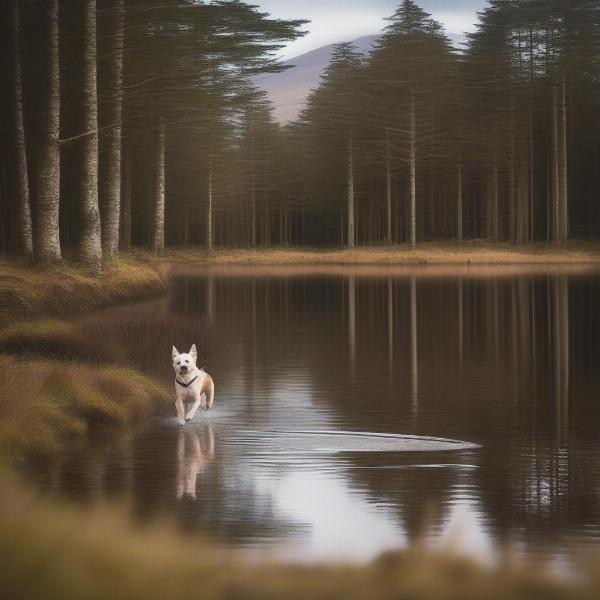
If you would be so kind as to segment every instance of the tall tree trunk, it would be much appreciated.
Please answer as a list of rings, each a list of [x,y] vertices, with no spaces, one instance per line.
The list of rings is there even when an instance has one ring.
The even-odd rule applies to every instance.
[[[409,142],[409,160],[410,182],[410,199],[409,218],[410,246],[416,247],[416,101],[414,92],[411,92],[410,103],[410,119]]]
[[[82,121],[84,136],[81,143],[80,202],[80,222],[79,259],[94,272],[100,272],[102,265],[101,231],[98,201],[98,133],[97,70],[96,59],[97,55],[96,16],[96,0],[86,0],[82,7],[83,15],[82,23],[83,59],[82,92],[82,105],[83,117]]]
[[[45,12],[43,33],[44,39],[39,41],[46,47],[45,63],[39,72],[38,89],[42,98],[38,131],[39,139],[33,176],[33,243],[35,259],[42,265],[55,264],[62,260],[60,244],[59,223],[60,179],[60,100],[58,0],[48,0],[42,8]]]
[[[524,152],[520,162],[519,185],[519,243],[528,243],[530,240],[529,232],[530,228],[529,218],[530,214],[530,178],[529,180],[530,171],[528,154]]]
[[[208,179],[207,202],[206,229],[206,245],[208,250],[212,252],[213,246],[213,160],[211,155],[209,153],[208,162]]]
[[[284,245],[284,208],[286,204],[286,191],[284,188],[283,196],[280,201],[279,220],[279,241],[280,245]]]
[[[268,188],[266,179],[265,178],[264,187],[264,194],[263,198],[264,202],[264,221],[263,242],[263,246],[270,246],[270,222],[269,205],[269,201]]]
[[[348,216],[347,227],[347,247],[351,248],[355,246],[355,208],[354,175],[354,160],[353,137],[351,133],[348,137],[347,148],[347,212]]]
[[[389,133],[386,129],[386,241],[388,245],[392,245],[392,191],[391,168],[391,154]]]
[[[559,243],[563,244],[567,242],[568,238],[568,155],[567,132],[567,106],[566,83],[564,72],[563,71],[560,91],[559,104],[559,133],[560,137],[559,142],[560,149],[559,160],[559,181],[560,199],[559,216],[558,239]]]
[[[508,169],[509,167],[508,188],[509,220],[509,230],[508,233],[510,243],[516,243],[516,197],[515,190],[516,192],[515,161],[515,151],[514,98],[511,92],[510,109],[511,113],[510,124],[510,139],[509,160]]]
[[[132,165],[131,152],[128,147],[125,153],[125,163],[123,187],[123,202],[122,243],[123,249],[127,251],[131,249],[132,244],[131,237],[131,230],[132,218],[131,214],[132,206]]]
[[[553,141],[552,145],[553,149],[552,156],[552,178],[553,182],[552,191],[552,222],[553,240],[554,244],[560,244],[560,237],[559,233],[560,227],[561,186],[560,177],[561,173],[560,166],[560,147],[559,143],[560,139],[559,131],[560,127],[559,118],[559,108],[558,89],[555,84],[553,94],[553,108],[552,131]]]
[[[165,210],[165,127],[163,122],[157,128],[155,147],[155,157],[154,208],[153,250],[156,255],[164,255],[165,247],[165,224],[164,220]]]
[[[101,204],[102,236],[102,248],[105,259],[118,256],[119,238],[121,190],[121,149],[122,127],[124,27],[124,0],[108,0],[102,7],[108,16],[107,20],[106,43],[103,52],[107,58],[103,69],[100,120],[101,125],[108,128],[101,141],[100,170],[99,188]]]
[[[535,213],[534,209],[535,187],[535,151],[534,132],[533,109],[533,99],[530,104],[529,125],[529,208],[529,237],[530,241],[535,241]]]
[[[463,241],[464,236],[463,231],[463,173],[462,156],[459,149],[459,154],[457,164],[457,238],[459,241]]]
[[[257,236],[256,223],[256,175],[253,171],[252,175],[251,192],[251,222],[250,243],[251,247],[256,247]]]
[[[499,241],[499,173],[498,158],[495,153],[494,160],[492,178],[492,198],[491,221],[491,233],[492,241],[496,243]]]
[[[533,84],[535,75],[535,62],[533,29],[529,28],[529,44],[530,54],[529,59],[530,63],[529,76],[529,87],[530,91],[529,108],[529,132],[529,207],[529,240],[535,241],[535,213],[534,209],[535,187],[535,152],[534,129],[534,88]]]
[[[20,44],[20,13],[19,6],[20,0],[11,0],[12,18],[10,37],[11,54],[9,60],[12,69],[10,87],[9,133],[9,146],[11,150],[5,154],[9,168],[5,172],[7,182],[13,185],[7,190],[8,196],[7,200],[11,225],[8,229],[8,249],[16,254],[28,257],[33,255],[32,227],[28,172],[23,110],[22,74]]]

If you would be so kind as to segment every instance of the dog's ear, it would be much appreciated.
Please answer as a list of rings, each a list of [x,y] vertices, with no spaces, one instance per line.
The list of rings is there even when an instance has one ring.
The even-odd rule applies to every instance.
[[[196,346],[194,343],[191,348],[189,353],[193,358],[195,361],[197,358],[197,351]]]
[[[173,346],[172,349],[172,357],[173,359],[177,357],[180,354],[178,350],[177,350],[175,346]]]

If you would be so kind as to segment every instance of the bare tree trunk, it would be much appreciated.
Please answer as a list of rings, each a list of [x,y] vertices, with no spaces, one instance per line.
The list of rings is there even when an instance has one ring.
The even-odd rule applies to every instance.
[[[110,0],[102,7],[108,16],[106,37],[107,43],[103,53],[107,56],[104,71],[100,117],[101,124],[109,128],[101,141],[100,172],[99,188],[101,204],[102,234],[102,248],[105,259],[112,258],[118,255],[119,239],[121,188],[121,158],[123,82],[124,22],[124,0]]]
[[[351,133],[348,138],[347,151],[347,211],[348,215],[347,230],[347,247],[351,248],[355,246],[355,206],[354,183],[354,160],[353,137]]]
[[[534,134],[533,111],[533,100],[530,105],[529,124],[529,170],[528,174],[529,180],[529,237],[530,241],[535,241],[535,213],[534,209],[535,187],[535,157]]]
[[[498,159],[496,155],[494,157],[494,162],[492,180],[492,204],[491,217],[492,241],[496,243],[499,241],[499,216],[498,212],[499,204],[499,178]]]
[[[567,108],[566,85],[565,76],[563,72],[562,78],[559,102],[559,115],[560,119],[559,124],[560,137],[559,142],[560,147],[559,162],[559,170],[560,180],[559,184],[560,196],[558,239],[559,243],[563,244],[567,242],[568,238],[568,156],[567,133]]]
[[[10,93],[11,111],[9,115],[10,144],[13,151],[5,153],[12,176],[7,173],[6,179],[12,184],[12,188],[8,191],[8,201],[12,226],[8,228],[8,244],[9,250],[23,256],[29,257],[33,256],[33,246],[31,212],[25,136],[23,112],[23,98],[20,41],[20,19],[19,0],[11,0],[12,13],[11,44],[11,56],[9,60],[12,68]]]
[[[560,244],[560,237],[559,233],[560,225],[561,186],[560,179],[560,148],[559,143],[560,139],[559,130],[559,123],[558,90],[555,84],[553,96],[553,115],[552,132],[553,136],[552,169],[553,178],[552,195],[553,210],[552,211],[552,222],[553,240],[554,244]]]
[[[410,123],[409,156],[410,184],[410,200],[409,217],[410,245],[416,247],[416,102],[414,92],[411,92],[410,107]]]
[[[165,225],[164,221],[165,207],[165,127],[162,122],[157,129],[157,134],[155,152],[155,174],[154,197],[154,219],[153,242],[153,251],[158,255],[164,255],[165,247]]]
[[[256,176],[254,172],[252,173],[251,196],[251,237],[250,244],[252,247],[256,247],[257,234],[256,227]]]
[[[96,0],[86,0],[82,7],[83,15],[82,21],[83,57],[82,94],[83,130],[86,134],[82,141],[80,183],[81,190],[80,207],[80,224],[81,228],[79,244],[79,259],[94,272],[100,272],[102,265],[101,230],[98,200],[98,127],[97,72]]]
[[[286,197],[286,192],[284,189],[283,197],[280,201],[279,220],[279,241],[280,245],[284,245],[284,208]]]
[[[516,209],[515,211],[516,200],[515,189],[516,191],[515,179],[515,151],[514,98],[511,92],[510,109],[511,113],[510,124],[510,136],[509,169],[508,194],[509,214],[509,240],[511,243],[515,243],[517,238],[516,227]]]
[[[211,155],[209,155],[208,162],[208,188],[207,192],[208,200],[207,205],[206,228],[206,246],[209,251],[213,251],[213,160]]]
[[[122,225],[123,229],[122,240],[123,249],[127,251],[131,249],[132,244],[131,237],[131,227],[132,219],[131,215],[132,205],[132,170],[131,153],[129,149],[126,150],[123,190],[123,221]]]
[[[521,244],[526,241],[527,235],[524,231],[526,224],[526,217],[524,214],[528,207],[527,199],[528,187],[527,173],[524,159],[521,155],[518,165],[517,188],[517,202],[516,243]]]
[[[182,224],[178,228],[178,243],[186,249],[189,245],[189,215],[188,198],[186,197],[183,203],[183,210],[181,213],[182,220]]]
[[[270,246],[270,221],[269,206],[268,187],[265,179],[264,196],[264,221],[263,242],[263,246]]]
[[[386,130],[386,241],[388,245],[392,245],[392,192],[391,169],[391,155],[390,146],[389,131]]]
[[[535,152],[534,129],[534,101],[533,97],[535,69],[534,40],[533,31],[531,27],[529,33],[530,64],[529,77],[530,96],[529,103],[529,163],[529,238],[531,242],[535,240],[535,213],[534,209],[535,187]]]
[[[39,141],[33,180],[34,184],[33,238],[35,259],[43,265],[54,264],[62,260],[60,244],[59,225],[60,178],[60,86],[59,61],[58,0],[48,0],[44,9],[46,13],[45,18],[43,43],[47,48],[46,63],[40,71],[39,91],[43,98],[39,131]]]
[[[463,228],[463,172],[462,157],[459,150],[459,155],[457,163],[457,239],[462,242],[464,237]]]

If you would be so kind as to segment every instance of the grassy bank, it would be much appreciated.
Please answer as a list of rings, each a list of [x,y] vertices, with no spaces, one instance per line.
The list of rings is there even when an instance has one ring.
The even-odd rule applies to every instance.
[[[493,245],[481,242],[471,242],[459,243],[449,242],[444,244],[436,243],[421,243],[416,249],[405,246],[359,247],[352,249],[269,248],[252,250],[246,249],[222,249],[209,254],[201,250],[177,250],[169,253],[169,260],[181,263],[197,262],[203,264],[230,265],[241,264],[272,265],[488,265],[511,265],[515,264],[552,265],[600,264],[600,244],[595,242],[575,242],[563,247],[552,247],[541,244],[518,246],[507,244],[499,244]]]
[[[160,293],[166,289],[166,265],[157,260],[149,260],[150,255],[128,255],[106,268],[100,277],[93,277],[75,266],[66,265],[58,269],[45,271],[33,267],[22,261],[5,258],[0,260],[0,327],[27,319],[53,317],[68,317],[88,314],[100,308],[126,303]]]
[[[439,267],[466,266],[552,266],[587,267],[600,266],[600,244],[579,242],[559,248],[542,245],[514,246],[506,244],[492,245],[474,242],[464,243],[424,243],[413,249],[405,246],[344,249],[306,249],[294,248],[238,249],[221,249],[211,253],[199,248],[186,250],[178,249],[169,250],[165,257],[155,257],[150,252],[139,251],[123,254],[119,260],[107,266],[100,277],[91,277],[75,265],[66,265],[57,270],[43,271],[32,267],[24,262],[7,258],[0,259],[0,327],[26,319],[48,317],[61,317],[87,314],[97,309],[130,302],[163,292],[166,288],[169,270],[175,265],[198,266],[240,267],[251,265],[266,267],[288,266],[305,268],[312,266],[321,268],[348,265],[417,267],[428,264]]]
[[[88,434],[91,429],[98,427],[118,428],[131,426],[147,420],[155,405],[156,400],[168,397],[161,386],[148,377],[128,366],[125,349],[99,335],[91,336],[79,323],[54,320],[16,322],[0,331],[0,451],[0,460],[9,465],[29,456],[52,456]]]
[[[152,410],[154,399],[166,397],[162,388],[150,379],[132,369],[113,365],[98,365],[75,362],[6,355],[0,355],[0,460],[9,466],[27,456],[52,456],[86,435],[94,427],[107,426],[112,429],[145,421]]]
[[[224,551],[216,550],[199,539],[183,539],[165,527],[142,531],[134,528],[120,516],[106,509],[93,509],[84,513],[46,502],[38,501],[7,476],[0,478],[3,492],[0,496],[0,589],[5,598],[41,599],[56,598],[63,600],[111,598],[115,600],[141,598],[145,600],[174,599],[259,599],[279,598],[296,599],[355,598],[474,599],[585,599],[597,596],[595,581],[577,585],[558,582],[544,575],[542,569],[510,569],[484,570],[463,561],[416,550],[404,553],[388,554],[368,566],[288,566],[267,561],[247,561]]]

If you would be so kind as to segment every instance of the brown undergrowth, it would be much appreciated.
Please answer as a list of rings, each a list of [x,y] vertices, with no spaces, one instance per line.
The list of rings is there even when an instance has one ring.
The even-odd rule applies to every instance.
[[[95,508],[84,512],[37,499],[8,476],[0,475],[0,556],[0,590],[5,598],[80,600],[181,599],[267,599],[284,598],[292,600],[341,598],[348,599],[390,599],[394,598],[478,600],[512,599],[577,600],[597,597],[593,575],[584,583],[557,582],[539,569],[510,568],[506,566],[491,570],[483,569],[463,560],[416,549],[388,554],[366,566],[317,566],[285,565],[268,559],[248,561],[236,554],[221,550],[198,538],[183,539],[166,526],[143,530],[134,527],[113,509]]]
[[[166,290],[166,264],[132,255],[106,266],[101,276],[95,277],[76,267],[65,266],[58,269],[42,270],[33,267],[22,261],[4,258],[0,260],[0,327],[20,322],[26,319],[55,317],[62,318],[88,314],[100,308],[122,304],[162,293]]]
[[[153,401],[158,398],[167,398],[165,392],[157,383],[132,369],[108,364],[88,364],[72,361],[62,361],[35,357],[0,355],[0,456],[8,465],[25,456],[36,455],[51,455],[63,449],[77,438],[86,435],[91,428],[98,426],[122,427],[132,425],[143,420],[153,408]]]

